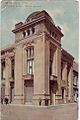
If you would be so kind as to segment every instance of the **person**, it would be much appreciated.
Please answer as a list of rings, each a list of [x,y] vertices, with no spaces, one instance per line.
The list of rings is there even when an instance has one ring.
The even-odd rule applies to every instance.
[[[1,98],[1,104],[3,104],[3,98]]]
[[[6,106],[8,103],[8,99],[9,98],[5,97],[5,102]]]

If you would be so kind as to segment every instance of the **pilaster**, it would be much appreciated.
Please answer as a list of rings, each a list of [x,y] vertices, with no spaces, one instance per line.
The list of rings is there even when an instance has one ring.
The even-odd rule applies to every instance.
[[[14,103],[18,103],[16,104],[20,103],[24,103],[24,89],[23,85],[24,83],[22,79],[23,65],[23,50],[22,45],[20,45],[16,47],[15,52],[15,90]]]
[[[67,101],[67,62],[63,62],[63,67],[62,76],[62,80],[60,80],[64,82],[63,86],[60,87],[64,87],[64,103],[68,102]]]
[[[53,57],[52,70],[52,75],[57,76],[57,50],[55,50],[54,53]]]
[[[69,88],[68,95],[68,99],[71,103],[73,100],[73,70],[72,65],[70,68],[68,78],[69,86],[68,90]]]
[[[56,72],[57,76],[58,90],[56,92],[56,104],[61,103],[61,98],[62,100],[61,95],[61,49],[62,48],[58,47],[56,49]]]
[[[46,104],[45,102],[46,98],[48,101],[48,105],[50,101],[49,92],[49,50],[50,52],[49,45],[49,40],[48,42],[45,38],[45,34],[43,34],[43,37],[36,41],[36,43],[34,47],[34,91],[33,102],[34,104],[38,104],[39,106],[39,102],[41,99],[41,105],[45,105]]]
[[[27,73],[27,57],[26,46],[24,46],[23,49],[23,75],[26,75]]]
[[[9,57],[8,58],[8,53],[7,56],[5,60],[5,79],[6,77],[5,82],[5,98],[6,96],[9,100],[10,92],[10,84],[11,72],[11,61]]]

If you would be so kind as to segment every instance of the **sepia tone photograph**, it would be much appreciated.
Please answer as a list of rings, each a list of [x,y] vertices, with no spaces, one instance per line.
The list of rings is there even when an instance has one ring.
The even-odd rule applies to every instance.
[[[75,0],[66,0],[68,1],[62,0],[40,0],[42,1],[36,0],[2,0],[1,3],[1,79],[0,86],[1,90],[0,95],[0,102],[1,110],[0,114],[1,120],[78,120],[79,86],[79,28],[79,2]]]

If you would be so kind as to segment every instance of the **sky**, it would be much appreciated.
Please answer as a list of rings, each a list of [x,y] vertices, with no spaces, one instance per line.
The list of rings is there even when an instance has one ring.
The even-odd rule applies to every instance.
[[[1,47],[8,46],[6,45],[13,44],[15,41],[15,36],[13,32],[12,34],[12,29],[14,29],[16,23],[21,22],[19,21],[25,22],[26,18],[33,12],[37,11],[46,10],[53,19],[54,23],[59,26],[60,26],[64,35],[64,37],[62,39],[62,48],[63,48],[67,51],[72,55],[73,55],[76,61],[78,61],[78,46],[79,42],[78,38],[79,34],[79,11],[78,2],[74,1],[66,0],[68,1],[60,0],[51,1],[49,0],[44,0],[26,1],[19,1],[19,0],[15,2],[15,0],[12,0],[8,2],[2,2],[1,9]]]

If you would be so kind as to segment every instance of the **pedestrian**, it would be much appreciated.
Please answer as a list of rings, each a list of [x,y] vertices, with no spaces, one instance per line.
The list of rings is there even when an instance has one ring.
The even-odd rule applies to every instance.
[[[1,104],[3,104],[3,98],[1,98]]]
[[[5,97],[5,102],[6,106],[8,103],[8,99],[9,98]]]

